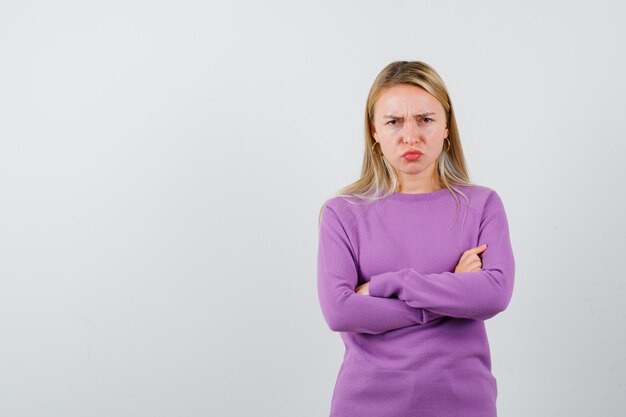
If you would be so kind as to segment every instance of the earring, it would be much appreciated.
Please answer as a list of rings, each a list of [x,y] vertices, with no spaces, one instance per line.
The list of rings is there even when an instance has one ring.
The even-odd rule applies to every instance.
[[[376,152],[375,148],[374,150],[376,144],[380,144],[379,143],[375,141],[372,145],[371,149],[374,154],[379,156],[383,156],[383,153],[382,152],[380,153]],[[382,147],[381,150],[382,151]]]
[[[445,138],[444,140],[447,140],[448,147],[443,151],[445,152],[449,151],[451,147],[451,143],[449,138]]]

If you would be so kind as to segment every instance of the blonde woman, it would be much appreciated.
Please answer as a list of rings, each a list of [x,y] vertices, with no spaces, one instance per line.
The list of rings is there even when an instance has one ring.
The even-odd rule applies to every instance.
[[[497,381],[491,371],[490,349],[484,321],[507,309],[513,293],[515,264],[503,202],[494,189],[471,183],[450,98],[443,81],[432,67],[423,62],[392,62],[377,76],[368,95],[365,112],[365,150],[361,177],[324,203],[320,212],[317,287],[322,314],[331,330],[339,332],[345,346],[345,354],[337,377],[330,408],[330,417],[496,417]]]

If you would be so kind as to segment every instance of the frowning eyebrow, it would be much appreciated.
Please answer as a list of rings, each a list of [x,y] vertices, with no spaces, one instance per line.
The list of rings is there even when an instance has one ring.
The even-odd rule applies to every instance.
[[[423,113],[415,114],[414,117],[422,117],[430,115],[434,115],[437,113],[433,112],[427,112]],[[402,118],[401,116],[389,115],[384,115],[383,118]]]

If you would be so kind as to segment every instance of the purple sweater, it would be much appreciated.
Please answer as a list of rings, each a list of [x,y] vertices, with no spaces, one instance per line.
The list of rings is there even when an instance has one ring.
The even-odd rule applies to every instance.
[[[484,321],[506,309],[512,297],[515,265],[504,206],[498,194],[487,186],[457,186],[469,199],[455,193],[461,207],[448,189],[419,194],[395,193],[389,197],[369,203],[353,198],[334,197],[324,205],[319,235],[317,283],[319,300],[323,316],[331,330],[339,332],[345,346],[345,352],[331,400],[330,417],[496,417],[497,382],[491,371],[490,349]],[[489,246],[481,255],[482,271],[453,273],[463,251],[484,243]],[[369,295],[356,294],[355,287],[369,281]]]

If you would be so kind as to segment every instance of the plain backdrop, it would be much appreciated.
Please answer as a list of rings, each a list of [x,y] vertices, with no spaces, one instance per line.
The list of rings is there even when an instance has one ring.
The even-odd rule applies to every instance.
[[[323,320],[316,292],[317,218],[322,202],[359,176],[363,152],[363,114],[367,93],[377,73],[394,60],[422,60],[433,66],[444,79],[452,98],[473,182],[496,189],[505,203],[517,268],[514,296],[507,310],[487,321],[500,417],[626,416],[625,233],[625,108],[624,3],[617,1],[572,2],[562,1],[308,1],[17,1],[1,0],[0,17],[0,417],[209,416],[326,417],[344,346]]]

